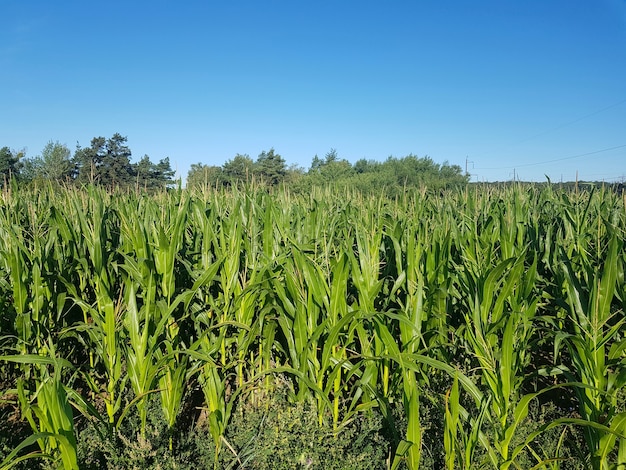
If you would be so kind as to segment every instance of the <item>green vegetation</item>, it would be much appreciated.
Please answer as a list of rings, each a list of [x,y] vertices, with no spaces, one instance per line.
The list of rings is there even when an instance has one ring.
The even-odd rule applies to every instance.
[[[295,195],[309,193],[313,188],[324,187],[343,192],[355,191],[365,196],[400,197],[426,187],[432,190],[446,190],[470,184],[470,175],[463,172],[460,166],[436,162],[428,156],[421,157],[411,154],[399,158],[392,156],[383,161],[360,159],[353,164],[339,156],[333,148],[322,158],[314,156],[308,169],[293,164],[288,166],[286,160],[272,148],[268,151],[263,150],[254,161],[248,154],[237,154],[220,166],[198,162],[191,165],[184,182],[180,179],[175,179],[176,173],[171,167],[169,156],[154,163],[147,154],[135,162],[131,161],[132,153],[127,144],[127,138],[115,132],[111,138],[93,137],[88,148],[78,145],[73,155],[65,144],[49,141],[39,155],[27,158],[25,150],[16,151],[6,147],[0,148],[0,188],[6,187],[13,179],[23,186],[40,187],[44,185],[84,187],[90,185],[116,190],[152,193],[179,185],[196,190],[228,188],[264,187],[269,189],[280,187]],[[571,181],[554,184],[548,180],[540,185],[552,185],[556,188],[575,191],[579,188],[603,188],[607,185],[601,181]],[[505,186],[519,183],[515,180],[506,182],[481,183],[485,185]],[[611,187],[620,194],[624,191],[624,183],[614,183]]]
[[[116,132],[111,138],[97,137],[93,138],[89,147],[82,148],[78,146],[73,156],[65,144],[49,141],[39,156],[27,157],[24,151],[14,151],[5,146],[0,151],[0,187],[6,187],[11,180],[18,181],[21,185],[28,184],[39,186],[48,184],[79,187],[87,185],[96,185],[112,190],[130,190],[149,192],[165,189],[174,183],[174,172],[167,157],[154,164],[146,154],[136,163],[131,162],[132,152],[126,144],[128,139]]]
[[[281,186],[294,194],[309,193],[314,186],[330,186],[340,190],[356,190],[364,194],[386,195],[392,197],[426,186],[432,189],[447,188],[467,184],[470,175],[464,175],[459,165],[438,164],[428,157],[421,158],[411,155],[401,158],[390,157],[383,162],[361,159],[353,165],[345,159],[339,159],[336,150],[331,149],[323,159],[314,156],[309,171],[294,165],[288,167],[283,157],[272,148],[261,152],[256,160],[245,154],[237,154],[219,167],[198,163],[192,165],[187,175],[186,184],[188,188],[201,189],[230,187],[263,186],[270,188]],[[47,184],[82,187],[89,185],[103,187],[110,190],[153,192],[173,187],[176,182],[174,172],[167,157],[154,164],[146,154],[137,162],[131,162],[132,153],[127,144],[127,138],[116,132],[111,138],[97,137],[92,139],[89,147],[77,146],[74,154],[62,143],[49,141],[39,156],[27,157],[24,151],[14,151],[5,146],[0,151],[0,188],[7,186],[12,179],[23,185],[41,186]]]
[[[624,281],[626,225],[625,198],[610,190],[558,191],[549,186],[517,185],[410,190],[420,181],[408,181],[398,197],[360,192],[343,185],[322,189],[312,183],[309,192],[239,184],[153,192],[45,186],[33,190],[6,184],[0,197],[0,468],[305,468],[626,469],[626,285]],[[366,174],[370,164],[347,165],[330,154],[306,178],[335,167]],[[268,168],[280,160],[273,151],[265,153],[265,176],[279,175]],[[410,157],[379,165],[416,165],[429,163]]]
[[[272,149],[268,152],[263,151],[255,162],[247,155],[237,155],[220,167],[206,165],[199,163],[192,165],[187,177],[187,188],[213,188],[237,186],[245,186],[253,183],[272,187],[280,184],[294,193],[309,193],[313,187],[327,185],[343,191],[356,190],[364,194],[386,195],[392,197],[426,186],[432,189],[447,188],[466,184],[469,180],[458,165],[438,164],[428,157],[421,158],[411,155],[401,158],[390,157],[383,162],[361,159],[353,165],[345,159],[339,159],[336,150],[332,149],[327,153],[324,159],[315,156],[308,171],[297,167],[287,167],[281,156]]]

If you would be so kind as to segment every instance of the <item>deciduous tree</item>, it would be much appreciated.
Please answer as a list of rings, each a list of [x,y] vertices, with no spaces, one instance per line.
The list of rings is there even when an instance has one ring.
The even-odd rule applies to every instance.
[[[187,188],[204,188],[213,187],[224,184],[225,179],[222,168],[218,166],[213,166],[196,163],[192,164],[187,176],[186,185]]]
[[[36,177],[58,182],[64,182],[70,179],[74,173],[75,167],[71,159],[71,152],[66,145],[57,142],[49,141],[44,148],[39,156],[33,160],[33,164]]]
[[[223,166],[223,173],[227,184],[234,185],[243,182],[248,182],[252,180],[255,168],[255,165],[252,159],[246,154],[237,154],[234,158],[226,162]]]

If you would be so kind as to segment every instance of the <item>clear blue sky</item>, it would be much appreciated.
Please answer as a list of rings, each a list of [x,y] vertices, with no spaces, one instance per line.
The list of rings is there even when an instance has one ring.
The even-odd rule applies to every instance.
[[[626,0],[326,1],[266,0],[183,1],[163,0],[140,1],[0,0],[0,146],[27,150],[27,156],[37,156],[49,140],[60,141],[73,151],[77,142],[86,147],[94,136],[110,137],[115,131],[127,137],[135,161],[147,153],[154,162],[166,156],[184,178],[192,162],[220,165],[240,152],[254,157],[272,147],[290,163],[308,168],[314,155],[322,157],[332,148],[352,163],[361,158],[380,160],[414,154],[465,167],[467,157],[473,180],[504,181],[516,175],[523,180],[544,180],[544,173],[554,180],[595,179],[611,181],[626,179]]]

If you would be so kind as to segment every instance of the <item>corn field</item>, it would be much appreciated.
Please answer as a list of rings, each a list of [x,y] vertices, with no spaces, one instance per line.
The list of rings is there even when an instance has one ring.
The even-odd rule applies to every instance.
[[[0,459],[0,470],[41,460],[54,468],[79,469],[77,446],[79,427],[94,422],[112,440],[130,415],[139,416],[139,436],[145,435],[152,401],[156,400],[169,429],[169,452],[176,453],[177,430],[192,398],[216,449],[211,467],[220,468],[219,454],[235,452],[227,434],[234,413],[260,406],[280,385],[289,388],[289,402],[313,402],[319,426],[328,426],[338,436],[359,416],[374,409],[393,425],[394,409],[400,408],[404,419],[388,442],[386,468],[425,468],[425,435],[433,432],[440,443],[437,459],[442,468],[461,469],[557,468],[626,469],[626,282],[626,215],[624,198],[608,190],[566,192],[548,187],[517,185],[504,188],[478,187],[431,193],[425,190],[393,200],[320,189],[303,196],[254,188],[196,192],[179,189],[156,195],[113,194],[97,189],[5,188],[0,204],[0,418],[28,424],[30,435]],[[529,422],[529,409],[553,402],[560,414],[547,422]],[[426,425],[422,407],[427,398],[440,413],[443,425],[438,430]],[[577,456],[560,452],[575,431],[583,439]],[[545,433],[557,435],[556,445],[545,448]],[[255,468],[252,460],[240,468]]]

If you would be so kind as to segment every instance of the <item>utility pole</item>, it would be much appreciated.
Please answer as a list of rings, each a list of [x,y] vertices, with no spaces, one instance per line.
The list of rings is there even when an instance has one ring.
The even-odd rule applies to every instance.
[[[469,175],[468,170],[468,164],[471,163],[473,165],[474,162],[473,161],[469,161],[468,156],[466,156],[465,165],[465,174],[466,176]]]

